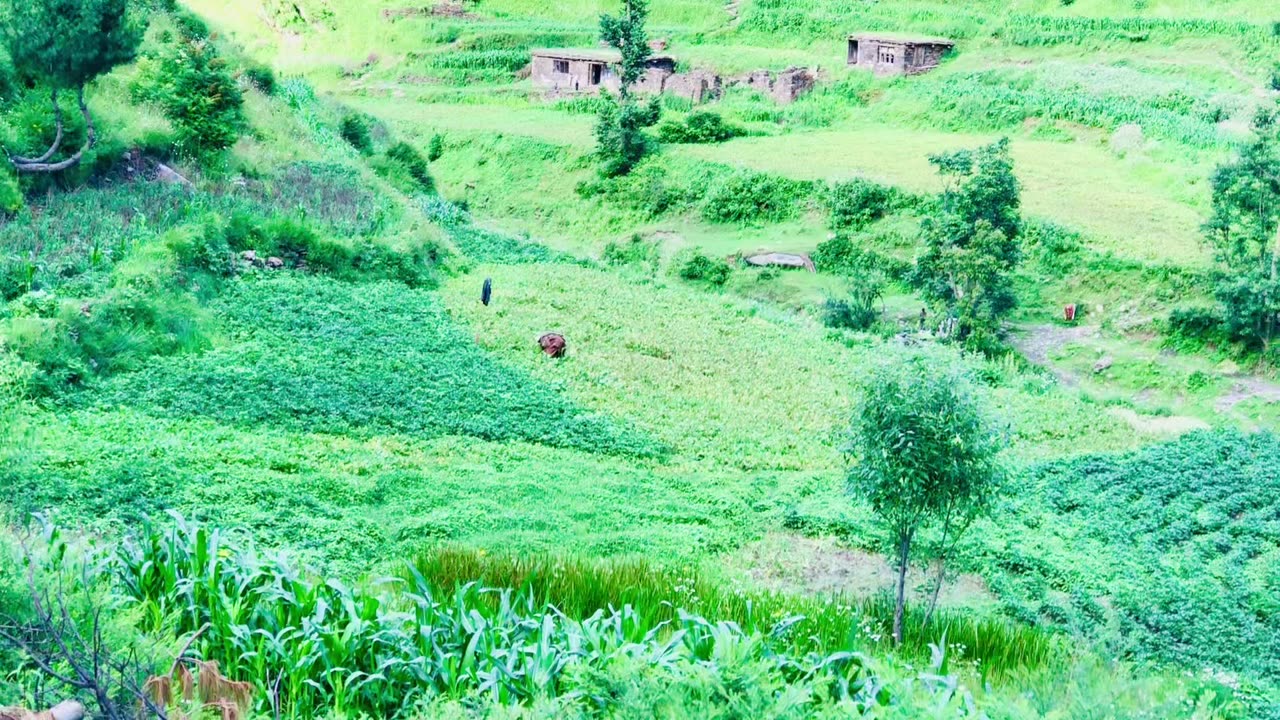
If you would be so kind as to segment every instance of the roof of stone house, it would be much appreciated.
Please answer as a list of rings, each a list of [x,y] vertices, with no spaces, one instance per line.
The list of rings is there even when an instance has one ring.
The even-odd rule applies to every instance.
[[[530,51],[533,56],[549,57],[559,59],[617,63],[621,62],[621,54],[615,50],[604,48],[589,49],[575,48],[541,48]],[[675,61],[669,55],[654,54],[649,57],[649,61]]]
[[[849,40],[889,42],[899,44],[926,45],[938,45],[950,47],[954,46],[954,41],[945,38],[926,36],[920,36],[903,33],[881,32],[864,32],[849,35]]]

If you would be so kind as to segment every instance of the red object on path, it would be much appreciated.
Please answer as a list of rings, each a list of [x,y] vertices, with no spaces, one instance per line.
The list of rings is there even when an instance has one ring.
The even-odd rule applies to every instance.
[[[1064,307],[1064,313],[1066,321],[1070,322],[1074,322],[1076,318],[1077,308],[1076,304],[1070,304]]]

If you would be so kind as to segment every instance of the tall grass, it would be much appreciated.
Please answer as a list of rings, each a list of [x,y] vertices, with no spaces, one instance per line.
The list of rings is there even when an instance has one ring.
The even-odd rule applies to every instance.
[[[546,555],[492,555],[465,548],[442,548],[420,554],[405,580],[422,580],[437,593],[449,594],[474,582],[487,587],[511,588],[537,605],[552,605],[570,618],[583,619],[612,608],[632,607],[643,627],[654,628],[673,621],[686,612],[732,622],[749,632],[766,632],[783,617],[796,617],[793,631],[788,635],[791,651],[800,653],[860,649],[887,650],[894,611],[893,599],[887,595],[866,599],[842,596],[805,597],[735,588],[709,579],[695,571],[666,568],[638,560],[594,560]],[[938,612],[926,624],[924,607],[910,606],[902,650],[915,658],[929,658],[931,645],[949,644],[955,659],[976,660],[987,676],[1049,668],[1063,659],[1068,645],[1061,636],[999,619],[949,611]]]

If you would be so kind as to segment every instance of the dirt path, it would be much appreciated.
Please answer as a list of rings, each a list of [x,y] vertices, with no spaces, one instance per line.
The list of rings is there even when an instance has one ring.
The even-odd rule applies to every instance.
[[[1078,384],[1079,380],[1077,375],[1055,366],[1050,359],[1050,354],[1053,350],[1078,341],[1099,337],[1099,326],[1063,326],[1050,324],[1028,327],[1014,333],[1011,337],[1013,346],[1031,362],[1052,372],[1064,385],[1071,386]]]

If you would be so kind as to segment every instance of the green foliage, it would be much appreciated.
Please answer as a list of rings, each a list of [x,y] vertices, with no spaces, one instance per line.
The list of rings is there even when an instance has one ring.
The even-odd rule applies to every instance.
[[[798,601],[816,617],[797,615],[782,597],[762,596],[758,609],[750,597],[717,594],[729,614],[705,617],[696,611],[702,599],[653,585],[627,588],[627,595],[672,593],[674,607],[654,608],[670,617],[660,624],[637,607],[599,594],[621,589],[611,579],[623,577],[651,585],[676,576],[635,565],[599,569],[578,562],[555,570],[571,574],[561,587],[595,587],[604,605],[590,615],[541,602],[537,579],[547,562],[499,567],[471,553],[446,553],[411,566],[398,583],[372,582],[351,586],[319,577],[288,556],[261,554],[237,536],[177,519],[171,529],[144,524],[117,543],[77,547],[56,531],[47,533],[28,566],[36,581],[77,595],[93,584],[105,618],[117,624],[126,640],[150,648],[175,646],[198,633],[191,651],[252,685],[253,712],[278,711],[301,720],[345,713],[388,716],[453,702],[472,707],[506,708],[505,716],[554,703],[545,717],[607,718],[625,709],[699,714],[728,704],[754,717],[847,717],[851,711],[916,717],[927,708],[985,706],[1013,719],[1039,715],[1007,694],[961,690],[961,678],[968,677],[964,646],[936,644],[921,660],[923,671],[889,657],[881,660],[849,650],[870,627],[855,607]],[[521,587],[456,582],[455,570],[478,564],[477,581],[488,575],[533,577],[534,583]],[[1191,717],[1197,710],[1187,689],[1154,706],[1164,717]],[[850,629],[827,644],[803,630],[823,626]],[[1062,649],[1040,635],[1039,656],[1053,661]],[[1144,697],[1115,692],[1113,711]],[[1035,634],[1012,631],[1011,641],[1036,640]],[[1210,704],[1195,717],[1216,717]]]
[[[827,198],[827,202],[830,209],[830,226],[833,230],[840,231],[850,230],[857,231],[882,218],[894,208],[897,200],[897,193],[890,188],[864,179],[856,179],[833,185]]]
[[[470,336],[450,320],[433,295],[392,283],[338,284],[322,279],[288,275],[230,287],[212,305],[227,332],[241,341],[198,355],[180,356],[157,362],[146,375],[119,377],[89,402],[125,402],[182,417],[209,417],[237,425],[285,427],[358,436],[398,433],[424,438],[461,435],[497,440],[516,440],[616,454],[652,456],[665,452],[656,442],[599,417],[587,414],[526,374],[495,361],[477,347]]]
[[[798,212],[800,204],[811,192],[811,184],[773,175],[748,171],[738,171],[725,177],[709,189],[701,209],[702,217],[712,223],[727,223],[777,222],[794,216]]]
[[[135,99],[157,104],[175,127],[177,150],[199,157],[225,151],[236,142],[245,125],[242,92],[229,71],[228,63],[220,55],[211,40],[179,38],[155,55],[142,58],[139,62],[139,72],[130,88]]]
[[[1189,667],[1212,667],[1275,683],[1280,675],[1280,610],[1274,602],[1278,579],[1273,571],[1280,556],[1280,530],[1275,525],[1280,440],[1268,433],[1248,434],[1226,430],[1192,433],[1180,439],[1120,456],[1089,456],[1041,465],[1017,496],[1048,505],[1040,519],[1046,537],[1032,542],[1020,540],[1011,529],[1008,549],[994,558],[1000,576],[993,587],[1028,604],[1041,621],[1067,627],[1107,643],[1107,651],[1141,659],[1177,663]],[[1057,592],[1072,593],[1062,610],[1050,616],[1049,597]],[[1106,597],[1106,610],[1091,609],[1092,600]],[[1225,635],[1233,639],[1226,644],[1215,639]]]
[[[12,216],[22,209],[25,202],[24,197],[16,176],[10,169],[0,171],[0,215]],[[0,290],[0,298],[4,293]]]
[[[443,156],[445,147],[444,142],[444,136],[439,133],[434,133],[431,137],[428,145],[427,158],[428,162],[436,162]]]
[[[56,88],[77,89],[115,68],[132,60],[142,39],[145,26],[139,4],[132,0],[86,0],[70,3],[60,0],[25,0],[0,6],[0,35],[13,65],[19,73]]]
[[[619,266],[639,265],[655,271],[660,260],[660,247],[656,241],[646,240],[638,234],[634,234],[624,241],[611,241],[606,244],[602,254],[602,258],[608,265]]]
[[[1007,138],[973,152],[965,151],[930,157],[947,186],[940,198],[938,213],[927,219],[924,225],[926,248],[918,260],[913,279],[927,300],[938,306],[943,314],[955,319],[954,337],[975,349],[992,350],[998,347],[1002,320],[1016,305],[1010,276],[1021,260],[1020,184],[1014,174]]]
[[[601,41],[619,51],[622,57],[620,65],[620,92],[625,101],[632,87],[645,73],[647,61],[651,55],[646,28],[648,13],[648,0],[623,0],[623,14],[616,16],[605,14],[600,17],[600,37]]]
[[[680,278],[694,282],[704,282],[715,287],[723,287],[731,277],[732,269],[728,263],[708,256],[700,248],[689,248],[680,252],[672,261],[672,266]]]
[[[912,270],[909,263],[874,252],[863,247],[853,238],[843,233],[819,244],[812,256],[816,267],[820,272],[856,277],[867,272],[881,272],[891,278],[899,279],[905,276]]]
[[[885,279],[882,275],[873,271],[860,275],[853,279],[848,299],[827,298],[821,311],[823,324],[828,327],[864,331],[873,327],[881,319],[881,311],[876,304],[882,301],[885,288]]]
[[[595,131],[598,157],[601,161],[601,171],[604,176],[611,177],[627,174],[647,155],[654,151],[654,140],[643,130],[656,124],[660,118],[661,106],[658,97],[642,104],[632,96],[631,87],[645,74],[647,61],[651,54],[645,27],[648,14],[648,0],[623,0],[623,12],[620,16],[602,15],[600,19],[600,37],[603,42],[619,51],[622,58],[618,71],[620,82],[618,99],[607,95],[599,107]]]
[[[430,174],[427,160],[414,146],[402,141],[394,144],[386,151],[386,158],[406,175],[410,182],[406,192],[434,192],[434,182]]]
[[[658,138],[662,143],[681,144],[702,144],[723,142],[746,134],[746,129],[726,123],[721,115],[706,111],[696,111],[688,114],[682,121],[670,120],[663,122],[657,129]]]
[[[352,113],[344,116],[339,124],[339,133],[344,140],[363,155],[371,155],[374,151],[373,143],[370,133],[367,117],[359,113]]]
[[[655,141],[643,130],[656,124],[660,116],[660,104],[654,99],[644,104],[630,96],[616,98],[606,95],[600,100],[595,130],[597,156],[601,162],[601,174],[605,177],[614,177],[627,174],[655,149]]]
[[[1255,137],[1240,149],[1238,156],[1218,168],[1212,179],[1213,214],[1205,226],[1206,236],[1222,269],[1216,280],[1214,292],[1220,304],[1224,332],[1253,349],[1267,350],[1280,330],[1280,178],[1280,128],[1273,114],[1264,111],[1255,119]]]
[[[904,584],[913,544],[923,529],[934,524],[942,525],[945,548],[947,532],[956,533],[991,506],[999,489],[1002,472],[995,457],[1004,444],[979,401],[966,370],[953,359],[938,353],[908,352],[877,365],[863,385],[853,421],[849,451],[855,463],[848,477],[848,491],[853,497],[864,498],[886,526],[890,556],[898,568],[897,609],[894,626],[894,641],[902,641],[902,610],[905,600]]]
[[[276,85],[276,77],[274,72],[270,66],[261,64],[251,64],[244,69],[244,76],[254,87],[264,94],[271,95],[275,93]]]

